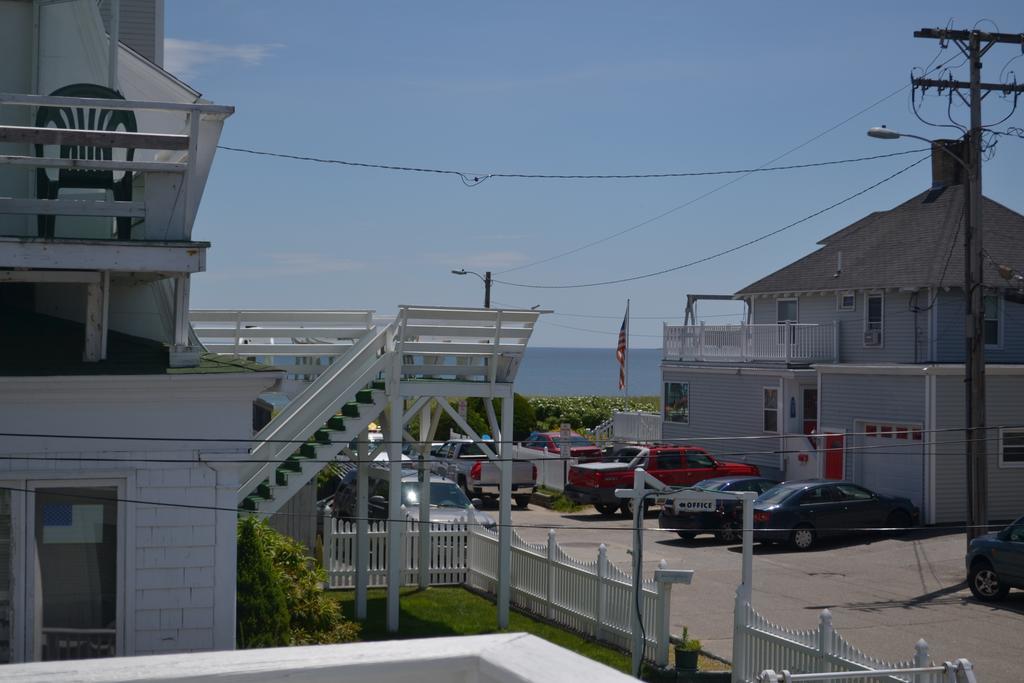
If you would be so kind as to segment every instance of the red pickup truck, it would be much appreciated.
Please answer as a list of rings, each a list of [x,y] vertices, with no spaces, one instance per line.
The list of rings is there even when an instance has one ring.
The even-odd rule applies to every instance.
[[[668,486],[686,487],[713,477],[748,475],[756,476],[761,474],[756,466],[736,463],[719,462],[701,448],[690,446],[664,445],[654,445],[647,447],[627,447],[618,451],[611,461],[585,463],[572,466],[569,471],[565,494],[570,500],[580,504],[593,504],[600,514],[611,515],[621,508],[624,514],[631,514],[631,504],[615,497],[614,490],[621,488],[633,488],[633,470],[639,467]]]

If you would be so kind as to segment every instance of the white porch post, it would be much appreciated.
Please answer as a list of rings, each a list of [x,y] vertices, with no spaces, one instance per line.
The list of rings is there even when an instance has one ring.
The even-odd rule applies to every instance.
[[[357,444],[357,454],[356,545],[356,576],[355,599],[355,615],[357,620],[366,620],[367,613],[368,566],[369,562],[368,533],[368,465],[369,444],[368,429],[363,429],[359,434]]]
[[[756,496],[755,492],[740,492],[742,511],[742,559],[741,584],[737,589],[734,610],[734,622],[732,646],[733,664],[732,681],[736,683],[742,682],[749,667],[747,659],[747,647],[746,617],[749,612],[752,598],[752,560],[753,538],[753,503]]]
[[[107,317],[105,306],[108,299],[107,289],[108,277],[106,273],[97,281],[88,283],[86,291],[86,311],[84,329],[84,335],[85,341],[83,353],[83,361],[90,362],[96,362],[104,359],[105,354],[107,330],[106,325]]]
[[[502,397],[501,416],[501,431],[498,437],[500,462],[499,515],[499,572],[498,595],[498,628],[507,628],[509,624],[510,589],[511,579],[511,539],[512,531],[511,522],[512,480],[511,476],[513,451],[512,437],[513,429],[513,393],[510,388],[506,397]]]
[[[431,472],[428,459],[431,437],[431,411],[429,401],[420,411],[419,420],[420,466],[419,517],[418,584],[421,589],[429,587],[430,583],[430,569],[431,547],[430,524],[429,514],[430,510],[430,486]]]
[[[403,402],[397,381],[392,383],[390,399],[390,413],[387,426],[387,451],[389,462],[389,489],[387,535],[387,631],[397,632],[399,626],[400,588],[402,573],[402,544],[404,521],[401,509],[401,459]]]

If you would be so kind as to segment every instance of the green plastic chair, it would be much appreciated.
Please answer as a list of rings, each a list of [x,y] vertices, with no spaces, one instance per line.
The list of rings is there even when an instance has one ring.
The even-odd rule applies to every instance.
[[[77,169],[51,169],[39,168],[37,172],[37,199],[57,199],[61,188],[111,189],[115,201],[132,201],[132,173],[128,171]],[[137,132],[136,118],[133,111],[77,107],[40,107],[36,116],[36,126],[105,131]],[[116,99],[124,99],[121,94],[109,88],[97,84],[80,83],[62,87],[53,92],[51,96]],[[114,148],[79,145],[60,145],[60,159],[112,160]],[[38,236],[48,238],[54,238],[55,216],[39,215],[38,220]],[[129,240],[131,236],[131,217],[118,217],[116,233],[119,240]],[[36,144],[36,157],[44,157],[44,145]],[[126,158],[130,162],[135,154],[133,148],[125,148]]]

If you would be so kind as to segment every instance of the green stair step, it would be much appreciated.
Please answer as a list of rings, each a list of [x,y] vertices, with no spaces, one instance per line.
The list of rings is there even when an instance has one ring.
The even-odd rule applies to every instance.
[[[355,402],[350,402],[342,405],[342,415],[347,417],[358,418],[359,416],[359,404]]]
[[[321,428],[316,431],[313,438],[316,443],[326,445],[331,443],[330,432],[325,428]]]
[[[299,457],[309,459],[316,459],[316,444],[308,443],[301,445],[297,453],[298,453]]]
[[[269,478],[259,484],[254,492],[254,495],[267,500],[273,499]]]
[[[302,471],[301,461],[294,459],[294,456],[289,456],[289,458],[280,465],[278,469],[288,472],[293,472],[298,473]]]
[[[386,386],[384,380],[374,380],[371,384],[371,388],[378,390],[385,390]]]
[[[277,486],[283,487],[287,486],[288,476],[288,470],[285,469],[283,465],[275,469],[275,481]],[[301,464],[299,468],[301,471]]]
[[[343,416],[339,415],[335,415],[330,418],[327,423],[327,428],[338,431],[344,431],[345,428]]]
[[[244,510],[249,511],[256,511],[258,506],[257,500],[251,496],[247,496],[241,503],[239,507]]]
[[[373,393],[371,389],[363,389],[356,392],[356,402],[363,404],[369,404],[373,403]]]

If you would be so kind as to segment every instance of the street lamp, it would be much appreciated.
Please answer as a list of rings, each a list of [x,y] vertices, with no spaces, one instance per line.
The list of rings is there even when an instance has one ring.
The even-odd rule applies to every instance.
[[[478,273],[464,269],[450,270],[450,272],[455,275],[473,275],[480,279],[484,284],[485,289],[484,308],[490,308],[491,278],[491,272],[487,270],[483,276]]]
[[[920,136],[892,131],[883,126],[869,129],[867,133],[871,138],[888,139],[906,137],[921,140],[941,149],[956,161],[965,171],[965,205],[966,223],[964,233],[965,338],[966,342],[965,367],[965,424],[967,460],[968,524],[966,536],[968,541],[985,533],[988,519],[987,492],[987,453],[985,368],[984,347],[984,264],[980,142],[981,129],[972,113],[972,129],[964,135],[960,156],[940,141],[934,141]]]

